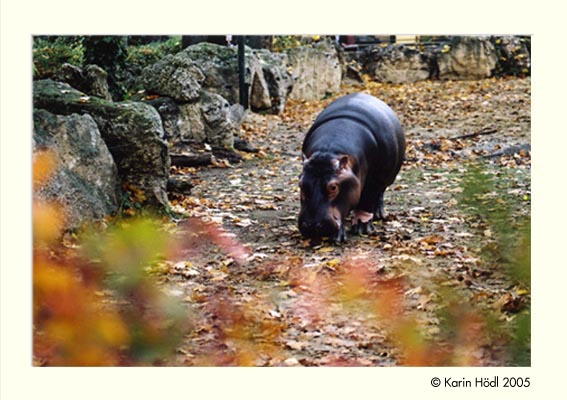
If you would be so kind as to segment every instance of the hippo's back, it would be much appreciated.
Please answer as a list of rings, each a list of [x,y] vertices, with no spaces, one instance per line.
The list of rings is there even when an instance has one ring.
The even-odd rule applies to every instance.
[[[355,93],[340,98],[334,101],[324,110],[319,114],[306,136],[305,141],[307,142],[312,132],[322,125],[334,119],[348,119],[364,125],[370,130],[376,139],[380,141],[403,138],[403,131],[400,122],[391,108],[386,104],[373,96],[363,93]]]
[[[304,139],[303,152],[307,153],[315,147],[319,146],[329,140],[335,142],[331,147],[342,144],[348,153],[357,153],[363,156],[371,171],[379,179],[388,185],[392,183],[401,166],[405,154],[405,140],[402,127],[393,110],[385,103],[373,96],[363,93],[357,93],[341,97],[334,101],[324,110],[318,116]],[[342,130],[349,126],[354,128]]]

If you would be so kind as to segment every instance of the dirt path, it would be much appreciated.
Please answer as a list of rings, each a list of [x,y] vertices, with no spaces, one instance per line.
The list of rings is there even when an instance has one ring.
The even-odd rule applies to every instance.
[[[169,365],[261,365],[274,366],[351,365],[385,366],[405,364],[478,365],[513,365],[515,361],[504,351],[518,315],[528,312],[529,288],[523,287],[503,270],[504,261],[483,256],[484,249],[495,242],[494,233],[483,218],[465,214],[459,204],[465,167],[471,159],[490,154],[484,161],[498,186],[484,197],[490,202],[512,204],[510,220],[516,222],[530,215],[530,79],[509,79],[472,82],[423,82],[410,85],[390,85],[369,83],[364,87],[345,87],[343,93],[364,90],[381,98],[397,112],[408,133],[407,160],[397,181],[386,193],[386,211],[392,215],[388,221],[376,224],[377,232],[371,236],[349,237],[344,244],[321,243],[316,246],[301,238],[295,225],[299,206],[297,182],[301,167],[299,148],[304,134],[317,114],[332,100],[289,104],[283,116],[248,114],[241,135],[262,150],[257,155],[243,154],[247,161],[229,168],[209,168],[175,171],[191,175],[195,186],[191,195],[173,198],[176,209],[222,228],[193,225],[195,253],[182,262],[174,264],[162,280],[166,292],[185,301],[192,308],[193,328]],[[490,321],[497,321],[498,329],[490,328]]]

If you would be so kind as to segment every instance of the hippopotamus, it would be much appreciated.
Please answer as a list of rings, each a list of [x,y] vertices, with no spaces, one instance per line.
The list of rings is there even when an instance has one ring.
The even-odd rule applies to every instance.
[[[335,100],[318,115],[305,137],[302,147],[303,159],[303,170],[299,180],[301,204],[298,222],[301,235],[310,238],[322,238],[326,237],[339,242],[346,240],[345,222],[352,210],[352,230],[354,234],[368,234],[373,230],[372,219],[385,219],[384,202],[384,192],[395,180],[404,159],[405,151],[405,138],[401,124],[392,109],[382,101],[368,94],[357,93],[344,96]]]

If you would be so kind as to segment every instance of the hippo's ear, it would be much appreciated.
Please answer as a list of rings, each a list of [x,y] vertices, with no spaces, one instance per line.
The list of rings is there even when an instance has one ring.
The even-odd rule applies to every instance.
[[[335,167],[337,171],[341,171],[347,168],[348,167],[350,167],[350,160],[348,155],[342,155],[335,159]]]

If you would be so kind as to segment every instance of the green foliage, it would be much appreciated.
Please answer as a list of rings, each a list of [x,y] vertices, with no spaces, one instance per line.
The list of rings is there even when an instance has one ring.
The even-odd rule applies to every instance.
[[[283,36],[274,36],[273,43],[273,50],[277,52],[285,51],[285,50],[297,47],[304,45],[303,44],[301,36],[295,35],[287,35]]]
[[[67,63],[78,66],[82,66],[84,59],[84,48],[82,42],[82,38],[78,36],[39,36],[33,38],[33,75],[34,79],[42,79],[52,77],[58,70],[62,64]]]
[[[506,186],[502,183],[507,181],[506,176],[502,175],[497,178],[479,164],[470,166],[465,173],[463,183],[463,191],[460,197],[460,203],[466,212],[476,221],[478,226],[486,232],[485,236],[493,237],[495,239],[484,246],[483,256],[489,261],[503,262],[507,267],[507,272],[527,289],[530,285],[530,238],[531,234],[529,213],[526,217],[516,211],[518,207],[525,207],[524,201],[514,197],[505,196]]]
[[[121,316],[129,330],[130,341],[126,355],[135,363],[153,362],[169,354],[180,341],[187,328],[187,309],[178,302],[161,294],[155,287],[149,276],[150,269],[164,259],[169,248],[173,243],[173,238],[166,233],[158,220],[146,218],[136,218],[117,221],[103,233],[93,232],[82,241],[87,259],[94,261],[104,269],[107,277],[106,284],[118,300],[130,303],[130,307],[121,307]]]
[[[129,36],[35,36],[33,42],[33,73],[34,79],[41,79],[53,77],[64,63],[69,63],[79,67],[89,64],[95,64],[107,71],[109,88],[114,100],[121,100],[127,98],[129,93],[136,90],[134,86],[135,77],[139,75],[143,68],[158,61],[168,54],[175,54],[181,50],[181,36],[171,36],[168,40],[141,45],[128,45]]]
[[[95,232],[89,236],[85,243],[85,249],[89,259],[97,259],[111,275],[111,288],[123,291],[128,291],[140,284],[145,278],[145,267],[158,261],[163,252],[167,241],[165,235],[159,231],[159,225],[154,221],[147,219],[131,219],[117,222],[102,235]]]
[[[116,70],[123,66],[125,60],[127,55],[127,37],[123,36],[85,36],[83,39],[83,43],[85,50],[85,64],[97,64],[109,72]]]
[[[182,50],[181,41],[181,36],[172,36],[165,41],[139,45],[128,46],[128,54],[126,57],[126,63],[128,71],[132,76],[139,76],[144,68],[157,62],[167,55],[170,54],[175,54]],[[141,83],[135,79],[131,79],[128,86],[128,92],[125,96],[127,99],[138,91],[143,89]]]
[[[148,44],[136,46],[128,46],[127,53],[126,62],[131,69],[137,72],[141,72],[142,69],[147,66],[157,62],[167,55],[170,54],[174,54],[180,51],[182,47],[181,44],[181,36],[172,36],[167,41],[161,42],[155,42]]]
[[[499,188],[503,181],[486,171],[481,164],[470,166],[465,173],[463,181],[463,191],[460,197],[460,202],[464,210],[476,221],[480,221],[476,226],[486,232],[491,240],[487,240],[482,253],[483,261],[496,266],[503,265],[504,271],[516,284],[518,288],[516,292],[529,292],[531,285],[531,221],[529,215],[520,217],[516,211],[517,207],[526,207],[525,203],[518,205],[518,199],[503,197]],[[504,310],[510,314],[517,314],[512,323],[513,331],[507,336],[496,323],[492,333],[509,337],[509,350],[512,362],[516,365],[530,365],[531,316],[529,304],[523,304],[524,300],[519,296],[511,295],[503,306]]]
[[[531,328],[531,313],[525,313],[518,315],[514,322],[514,333],[513,340],[510,347],[512,365],[525,366],[529,366],[531,363],[530,350]]]
[[[85,64],[96,64],[105,70],[108,74],[108,78],[109,90],[114,100],[123,100],[127,91],[122,81],[124,73],[127,54],[127,36],[85,36],[83,40]]]

